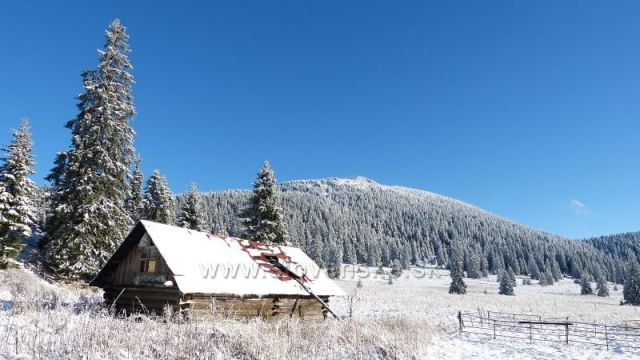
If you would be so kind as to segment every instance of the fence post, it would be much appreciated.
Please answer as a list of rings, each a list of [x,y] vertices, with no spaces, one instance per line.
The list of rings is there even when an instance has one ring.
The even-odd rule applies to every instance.
[[[494,339],[496,339],[496,322],[494,319],[493,324],[493,331]]]
[[[459,332],[462,333],[463,329],[462,315],[460,310],[458,313],[459,327]]]
[[[532,325],[530,322],[529,326],[530,338],[530,343],[532,343]]]
[[[606,346],[607,350],[609,350],[608,339],[608,334],[607,327],[608,326],[604,325],[605,334],[605,338]]]
[[[565,332],[566,344],[569,344],[569,325],[567,322],[565,325]]]

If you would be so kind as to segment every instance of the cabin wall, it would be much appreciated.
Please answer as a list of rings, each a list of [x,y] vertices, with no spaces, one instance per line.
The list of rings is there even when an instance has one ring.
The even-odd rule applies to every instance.
[[[261,317],[265,319],[292,317],[308,320],[321,320],[327,318],[328,313],[320,303],[315,299],[311,297],[277,297],[247,298],[216,296],[196,295],[188,294],[184,296],[180,306],[184,310],[189,310],[192,320],[206,320],[216,316],[220,316],[237,319],[247,319],[255,317]],[[324,302],[328,304],[328,297],[320,297]]]
[[[144,285],[151,286],[164,286],[165,281],[173,280],[171,272],[166,263],[155,246],[150,245],[148,235],[145,234],[140,243],[133,247],[131,250],[114,271],[111,284],[115,286],[133,285],[134,286]],[[140,272],[140,264],[143,259],[152,259],[156,261],[156,268],[154,273]]]
[[[181,297],[182,294],[177,289],[173,288],[131,287],[110,287],[104,289],[104,298],[107,305],[114,308],[118,311],[125,311],[129,314],[138,313],[150,313],[161,314],[166,306],[170,306],[174,310],[178,310]]]

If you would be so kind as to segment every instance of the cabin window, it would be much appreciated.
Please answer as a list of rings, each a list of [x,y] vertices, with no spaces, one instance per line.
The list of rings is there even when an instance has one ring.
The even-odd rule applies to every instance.
[[[156,271],[156,260],[148,259],[144,260],[141,260],[140,265],[140,272],[143,273],[155,273]]]

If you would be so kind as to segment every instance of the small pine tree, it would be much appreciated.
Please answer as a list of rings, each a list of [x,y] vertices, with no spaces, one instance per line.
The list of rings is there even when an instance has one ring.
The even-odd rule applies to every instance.
[[[469,278],[476,279],[480,278],[482,276],[481,269],[481,262],[480,257],[478,253],[474,251],[469,255],[468,260],[467,275]]]
[[[489,272],[487,259],[485,258],[487,257],[481,254],[480,261],[480,272],[482,277],[488,277]]]
[[[282,210],[279,206],[278,194],[276,186],[276,180],[268,161],[264,161],[256,180],[253,184],[254,189],[250,198],[249,203],[242,213],[242,220],[245,227],[244,237],[256,241],[271,244],[286,244],[288,240],[288,235],[285,229]]]
[[[392,263],[391,271],[391,275],[395,277],[399,277],[401,276],[403,271],[402,266],[400,261],[396,259]]]
[[[583,274],[583,275],[580,279],[581,294],[584,295],[591,295],[593,294],[593,290],[590,283],[589,279],[586,274]]]
[[[2,159],[3,164],[0,168],[0,258],[15,257],[21,249],[21,242],[30,236],[35,212],[32,199],[34,195],[35,186],[28,176],[34,173],[33,169],[34,161],[31,153],[32,143],[28,120],[23,120],[21,128],[11,132],[13,139],[9,146],[3,149],[6,154]]]
[[[553,275],[549,272],[545,271],[540,273],[539,285],[544,286],[548,286],[553,285],[554,280],[553,279]]]
[[[533,257],[529,257],[528,268],[528,273],[531,279],[538,280],[540,277],[540,271],[536,261],[535,261]]]
[[[167,184],[167,180],[155,169],[147,181],[144,197],[144,207],[142,212],[143,219],[166,224],[174,224],[175,220],[175,204],[173,196]]]
[[[511,279],[509,277],[508,273],[504,271],[502,271],[500,275],[500,277],[499,294],[504,295],[514,295],[514,292]]]
[[[178,219],[178,226],[193,230],[202,231],[204,227],[204,224],[200,199],[200,195],[195,184],[192,184],[189,191],[185,197]]]
[[[516,277],[514,272],[510,266],[507,273],[507,274],[512,286],[512,287],[516,287],[517,285]]]
[[[597,295],[601,297],[605,297],[609,296],[609,290],[607,282],[604,276],[600,276],[597,281],[596,287]]]
[[[450,271],[451,281],[449,289],[449,294],[466,294],[466,285],[463,279],[463,260],[460,253],[460,250],[453,246],[451,253],[452,252],[450,260]]]
[[[309,239],[309,257],[316,262],[317,265],[321,268],[325,268],[325,264],[322,256],[324,245],[322,241],[318,239]]]
[[[624,301],[626,304],[635,305],[640,305],[640,265],[639,265],[635,254],[631,253],[629,256],[629,261],[626,267],[624,275],[625,279],[623,291]]]
[[[331,265],[328,269],[328,276],[331,278],[335,279],[340,277],[341,272],[341,268],[342,256],[341,247],[334,247],[332,250],[333,259],[332,260]]]

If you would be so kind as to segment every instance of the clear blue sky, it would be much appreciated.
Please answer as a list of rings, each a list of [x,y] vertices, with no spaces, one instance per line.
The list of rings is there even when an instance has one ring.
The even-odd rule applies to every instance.
[[[271,160],[279,180],[365,175],[381,183],[420,188],[457,198],[529,226],[573,237],[640,230],[640,2],[634,1],[246,1],[178,1],[55,1],[2,3],[0,10],[0,132],[0,143],[7,144],[9,127],[16,127],[23,116],[32,122],[39,184],[51,167],[55,152],[68,147],[70,134],[62,125],[76,114],[74,96],[81,91],[80,71],[96,67],[96,49],[103,45],[103,31],[114,17],[119,17],[130,33],[137,113],[133,125],[137,131],[136,146],[141,155],[146,176],[156,167],[167,176],[174,192],[184,192],[193,180],[203,191],[249,187],[263,159]]]

